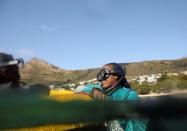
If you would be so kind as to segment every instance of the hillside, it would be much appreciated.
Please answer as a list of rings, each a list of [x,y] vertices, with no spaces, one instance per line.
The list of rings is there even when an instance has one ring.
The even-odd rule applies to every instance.
[[[66,71],[44,61],[37,58],[33,58],[25,64],[23,69],[21,69],[21,74],[23,81],[26,81],[28,83],[48,83],[58,81],[62,81],[66,78],[64,77],[71,71]]]
[[[184,59],[170,60],[165,60],[149,61],[139,62],[126,64],[122,64],[122,66],[127,68],[127,77],[133,77],[139,75],[149,74],[154,73],[158,74],[159,73],[166,73],[164,72],[172,73],[170,72],[175,73],[179,73],[187,70],[187,58],[182,58]]]
[[[45,84],[53,82],[63,82],[68,80],[72,80],[74,82],[92,79],[94,78],[99,70],[98,68],[93,69],[81,70],[74,70],[74,71],[62,69],[37,58],[32,59],[26,63],[23,69],[21,69],[22,80],[28,83],[45,83]],[[122,66],[127,68],[127,78],[132,78],[132,77],[146,74],[155,73],[161,73],[170,72],[179,73],[183,71],[187,71],[187,58],[182,58],[184,59],[170,60],[149,61],[130,63],[121,63]]]

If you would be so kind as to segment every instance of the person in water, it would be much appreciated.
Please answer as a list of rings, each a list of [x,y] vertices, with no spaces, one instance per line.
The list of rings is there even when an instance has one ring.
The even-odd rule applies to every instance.
[[[23,66],[24,64],[24,62],[22,58],[16,59],[10,54],[5,53],[1,52],[0,53],[0,91],[3,92],[3,90],[13,90],[19,92],[25,93],[29,93],[41,95],[46,95],[48,96],[50,92],[49,88],[45,85],[41,84],[36,84],[28,86],[25,88],[26,87],[22,85],[21,80],[20,82],[21,76],[19,71],[19,67]]]
[[[139,100],[139,98],[137,92],[131,88],[130,84],[127,81],[126,76],[125,78],[126,71],[124,71],[120,64],[116,63],[108,63],[103,66],[97,75],[97,80],[102,84],[100,85],[93,85],[95,84],[90,85],[86,85],[80,92],[81,94],[81,92],[89,94],[92,98],[97,100],[108,101],[108,100],[113,101],[126,101]],[[145,131],[147,126],[148,122],[147,120],[131,120],[127,119],[123,118],[125,119],[121,119],[109,121],[105,124],[107,128],[107,130],[116,131],[124,131],[122,130],[129,131]]]
[[[0,83],[1,89],[4,88],[13,88],[11,89],[19,88],[20,86],[20,77],[19,68],[19,64],[23,64],[23,59],[19,58],[21,59],[14,59],[12,55],[0,52]]]

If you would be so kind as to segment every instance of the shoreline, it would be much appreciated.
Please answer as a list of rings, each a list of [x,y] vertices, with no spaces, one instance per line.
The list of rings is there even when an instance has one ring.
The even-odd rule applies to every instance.
[[[174,95],[178,95],[182,94],[180,95],[187,94],[187,90],[175,90],[177,91],[173,91],[169,93],[162,93],[156,94],[158,93],[152,93],[144,95],[140,95],[138,96],[142,98],[143,97],[154,97],[161,96]]]

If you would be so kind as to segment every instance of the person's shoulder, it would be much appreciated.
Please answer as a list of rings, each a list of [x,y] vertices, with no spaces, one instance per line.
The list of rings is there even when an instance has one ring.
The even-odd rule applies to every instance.
[[[112,100],[127,100],[128,95],[129,97],[130,89],[123,87],[119,87],[117,88],[115,89],[117,90],[113,90],[115,91],[111,94]]]
[[[131,89],[130,88],[129,97],[128,95],[127,100],[139,100],[139,98],[138,94],[135,90]]]
[[[138,100],[139,98],[139,97],[136,91],[130,88],[123,87],[122,89],[121,87],[121,90],[124,94],[125,96],[126,94],[127,100]]]

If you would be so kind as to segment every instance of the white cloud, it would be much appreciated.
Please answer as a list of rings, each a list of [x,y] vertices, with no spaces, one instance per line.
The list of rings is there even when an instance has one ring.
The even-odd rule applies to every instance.
[[[41,25],[41,28],[45,30],[47,30],[49,28],[45,25]]]
[[[19,57],[23,57],[28,59],[32,57],[35,57],[36,53],[32,50],[26,49],[20,49],[16,51],[16,55]]]
[[[3,48],[0,48],[0,52],[3,52]]]
[[[23,55],[31,56],[35,55],[35,52],[31,50],[27,49],[20,49],[16,52],[18,52],[18,54]]]
[[[15,50],[11,49],[0,48],[0,52],[1,52],[13,55],[14,58],[24,58],[22,59],[27,60],[33,57],[36,57],[36,52],[32,50],[28,49],[19,49]]]
[[[49,32],[54,32],[59,30],[60,28],[60,26],[58,25],[50,26],[43,24],[42,26],[41,24],[41,29],[44,30],[48,31]]]
[[[36,29],[36,25],[35,25],[31,23],[26,23],[28,24],[23,23],[19,23],[19,27],[25,29],[33,30]]]
[[[9,54],[13,54],[11,49],[0,48],[0,52]]]
[[[55,32],[60,30],[61,26],[57,24],[51,25],[41,24],[43,25],[38,25],[30,23],[25,24],[23,23],[19,23],[19,25],[21,28],[25,28],[31,30],[41,30],[49,32]]]

